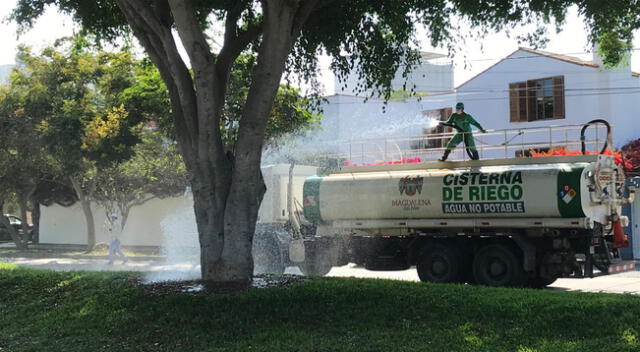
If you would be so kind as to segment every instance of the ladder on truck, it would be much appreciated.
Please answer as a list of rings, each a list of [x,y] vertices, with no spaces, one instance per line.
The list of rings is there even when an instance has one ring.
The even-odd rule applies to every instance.
[[[448,142],[457,132],[451,132],[422,134],[410,137],[394,137],[333,142],[327,157],[338,161],[340,165],[353,166],[387,164],[396,164],[437,161],[442,155]],[[486,134],[479,131],[472,132],[481,159],[500,159],[505,158],[528,157],[536,153],[574,153],[580,152],[583,141],[580,136],[585,125],[580,124],[572,125],[555,125],[540,127],[534,127],[487,130]],[[585,132],[584,141],[587,150],[597,153],[610,142],[606,125],[595,124]],[[448,161],[459,161],[470,160],[462,142],[450,155]]]

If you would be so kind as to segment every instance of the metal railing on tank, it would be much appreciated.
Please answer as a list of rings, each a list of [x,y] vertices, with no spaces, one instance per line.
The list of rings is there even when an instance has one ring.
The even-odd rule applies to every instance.
[[[333,149],[337,151],[327,156],[336,159],[348,166],[388,164],[395,164],[437,161],[442,155],[448,142],[457,132],[451,132],[426,134],[410,137],[368,139],[364,140],[333,142]],[[573,125],[552,125],[550,126],[487,130],[485,134],[478,131],[473,132],[476,147],[481,159],[528,157],[535,153],[546,153],[556,150],[581,151],[581,144],[580,131],[584,125],[580,124]],[[585,136],[585,144],[588,150],[599,151],[607,140],[606,126],[594,125]],[[469,155],[465,150],[465,146],[462,142],[451,153],[448,160],[455,161],[469,160]]]

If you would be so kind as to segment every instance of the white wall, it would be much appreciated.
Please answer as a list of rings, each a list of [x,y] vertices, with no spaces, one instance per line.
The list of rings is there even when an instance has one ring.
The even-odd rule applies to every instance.
[[[163,219],[170,214],[177,212],[187,207],[192,206],[192,202],[188,196],[159,199],[154,199],[138,207],[132,208],[122,233],[119,237],[124,245],[147,246],[157,246],[163,242],[163,234],[160,224]],[[40,242],[50,244],[87,244],[85,219],[80,205],[77,203],[70,207],[65,207],[55,204],[48,207],[43,206],[41,210],[40,231]],[[93,203],[92,208],[95,222],[97,242],[108,242],[110,238],[107,223],[105,210]]]
[[[453,87],[454,76],[452,63],[447,60],[427,60],[423,59],[421,63],[412,69],[406,78],[402,76],[403,67],[399,69],[392,80],[391,84],[392,90],[401,90],[406,82],[406,89],[410,91],[413,88],[416,92],[435,93],[441,93],[451,91]],[[343,80],[334,79],[334,93],[341,95],[352,95],[369,96],[370,90],[358,93],[354,90],[359,82],[356,72],[352,72]]]
[[[640,98],[638,91],[640,84],[638,78],[633,77],[628,67],[615,71],[579,65],[519,50],[509,58],[497,64],[473,79],[462,85],[457,90],[459,100],[465,103],[465,111],[471,114],[488,129],[507,129],[533,127],[543,127],[554,125],[582,124],[597,118],[603,118],[611,122],[614,127],[614,144],[619,147],[631,139],[640,137],[640,131],[637,127],[637,112],[636,103]],[[522,81],[564,75],[565,89],[565,119],[513,123],[509,121],[509,97],[508,92],[509,84]]]

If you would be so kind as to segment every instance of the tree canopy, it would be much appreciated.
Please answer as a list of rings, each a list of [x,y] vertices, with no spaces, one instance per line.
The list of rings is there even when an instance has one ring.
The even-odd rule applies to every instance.
[[[295,72],[310,80],[317,71],[317,53],[324,52],[332,57],[331,67],[339,76],[346,75],[354,68],[369,88],[391,89],[389,83],[400,66],[418,62],[416,47],[407,44],[417,43],[416,26],[424,26],[428,32],[428,42],[435,46],[445,45],[452,52],[463,51],[456,46],[462,44],[463,37],[457,20],[467,21],[478,34],[504,30],[519,24],[532,23],[544,24],[553,21],[561,25],[565,18],[567,7],[576,6],[580,15],[584,17],[592,42],[599,42],[607,64],[616,64],[631,42],[634,30],[640,28],[640,3],[632,1],[587,2],[574,0],[528,1],[487,0],[479,1],[404,0],[392,1],[348,0],[306,1],[316,3],[297,40],[288,61],[288,71]],[[71,15],[87,31],[106,41],[130,35],[133,31],[116,0],[98,0],[89,2],[80,0],[20,0],[11,17],[26,31],[49,5],[56,5],[61,12]],[[263,21],[262,9],[256,0],[200,0],[192,2],[199,27],[206,29],[232,15],[239,19],[236,31],[246,36],[245,40],[255,44]],[[151,11],[175,27],[168,4],[164,1],[152,2],[143,0],[130,3],[149,6]]]
[[[135,106],[127,104],[127,108],[131,107],[132,113],[127,112],[119,95],[130,83],[137,62],[128,51],[116,52],[100,51],[92,48],[83,36],[62,39],[37,53],[26,47],[19,47],[18,57],[19,63],[10,76],[8,85],[2,87],[0,99],[0,118],[3,122],[3,141],[10,152],[1,155],[5,158],[16,158],[9,169],[10,177],[2,179],[2,187],[15,193],[24,218],[29,204],[35,209],[40,199],[45,203],[57,202],[67,205],[79,198],[82,202],[88,189],[87,172],[96,167],[102,167],[126,160],[132,155],[132,146],[137,143],[140,124],[145,116],[136,113]],[[88,221],[88,233],[92,239],[93,225]],[[69,195],[72,184],[76,195]]]

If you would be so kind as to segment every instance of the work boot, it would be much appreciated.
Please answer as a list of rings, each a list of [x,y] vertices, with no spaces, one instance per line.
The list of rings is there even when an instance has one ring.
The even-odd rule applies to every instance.
[[[446,161],[451,151],[450,149],[446,149],[444,152],[443,156],[439,159],[437,160],[442,162]]]
[[[478,151],[472,151],[472,155],[471,159],[474,160],[479,160],[479,155]]]

